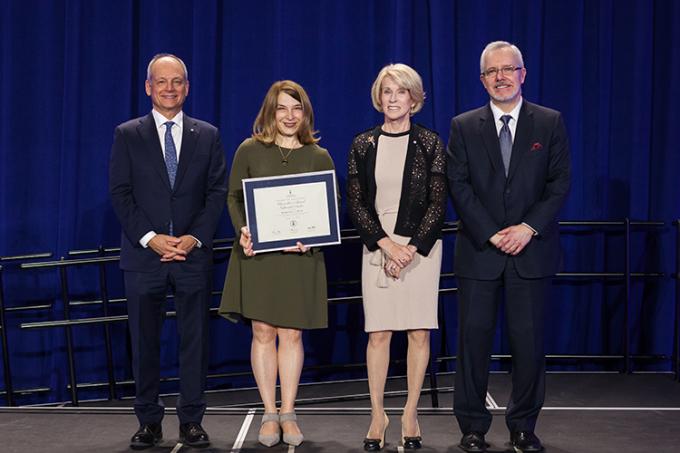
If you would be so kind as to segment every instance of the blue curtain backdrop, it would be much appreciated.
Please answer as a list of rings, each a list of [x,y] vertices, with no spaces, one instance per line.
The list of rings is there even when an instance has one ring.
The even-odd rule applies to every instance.
[[[668,223],[680,216],[680,156],[671,123],[680,100],[680,2],[670,0],[608,1],[517,0],[425,1],[305,0],[274,1],[156,0],[136,1],[0,0],[0,256],[49,251],[60,257],[70,250],[117,246],[120,232],[107,195],[107,169],[113,129],[117,124],[151,110],[143,89],[147,61],[158,52],[173,52],[188,64],[191,88],[185,111],[219,126],[229,163],[238,144],[247,136],[266,90],[274,80],[290,78],[304,85],[312,99],[323,144],[335,159],[341,185],[345,180],[347,151],[354,135],[378,123],[381,117],[372,107],[368,90],[379,69],[389,62],[404,62],[414,67],[423,78],[428,100],[414,120],[439,132],[446,143],[451,117],[488,101],[479,79],[479,54],[487,42],[503,38],[519,45],[527,68],[524,98],[562,111],[572,140],[573,187],[560,219],[661,220],[667,227],[633,230],[631,262],[635,272],[665,272],[665,277],[633,280],[631,352],[671,354],[674,310],[672,281],[674,237]],[[28,271],[7,265],[4,276],[7,306],[54,303],[52,309],[9,312],[7,316],[13,379],[16,388],[50,387],[51,391],[19,402],[58,401],[68,399],[63,330],[20,330],[19,323],[62,318],[58,273],[54,270]],[[619,279],[591,280],[557,280],[548,308],[547,353],[621,354],[624,288]],[[344,305],[331,308],[331,328],[305,335],[308,363],[325,364],[364,361],[361,307]],[[624,238],[620,230],[571,228],[564,237],[566,271],[624,271]],[[250,338],[247,328],[216,319],[212,323],[211,372],[247,370]],[[100,382],[106,379],[102,326],[85,326],[74,328],[78,382]],[[355,244],[329,251],[327,258],[331,278],[358,278],[359,247]],[[70,291],[76,301],[99,298],[97,268],[69,269]],[[124,322],[112,325],[117,380],[130,379]],[[447,351],[455,352],[456,298],[445,297],[441,317],[448,327]],[[175,375],[175,323],[168,320],[164,337],[165,374]],[[113,264],[107,267],[111,297],[122,297],[122,279]],[[74,310],[75,317],[100,316],[101,307],[86,305]],[[225,209],[217,237],[230,237],[233,232]],[[215,286],[221,288],[224,272],[224,256],[216,269]],[[500,327],[495,352],[509,351]],[[448,238],[444,269],[451,270],[452,242]],[[226,380],[213,385],[246,385],[250,380]],[[668,361],[637,368],[670,369]],[[101,396],[101,391],[85,390],[81,397]],[[125,313],[124,304],[117,304],[113,314]],[[339,289],[336,294],[356,293],[357,289]],[[403,349],[395,349],[394,357],[404,356]],[[434,353],[441,352],[436,334]]]

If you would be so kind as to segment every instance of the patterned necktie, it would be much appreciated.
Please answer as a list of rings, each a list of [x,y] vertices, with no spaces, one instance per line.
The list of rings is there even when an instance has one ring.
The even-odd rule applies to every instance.
[[[512,117],[509,115],[503,115],[501,118],[503,125],[500,131],[499,138],[500,146],[505,172],[506,178],[508,174],[511,155],[512,149],[512,135],[508,123]]]
[[[169,121],[165,123],[166,129],[164,140],[165,142],[165,162],[171,188],[174,186],[178,163],[176,150],[171,131],[174,122]],[[168,235],[173,236],[174,234],[173,224],[170,220]]]
[[[169,177],[170,183],[171,188],[174,187],[175,178],[176,176],[178,163],[177,158],[177,154],[174,142],[171,131],[174,122],[170,121],[164,123],[166,127],[165,138],[164,136],[165,146],[165,160],[167,172]]]

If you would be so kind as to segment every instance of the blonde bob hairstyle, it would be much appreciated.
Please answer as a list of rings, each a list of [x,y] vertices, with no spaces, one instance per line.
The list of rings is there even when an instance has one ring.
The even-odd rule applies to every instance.
[[[278,102],[278,95],[283,92],[287,94],[302,104],[303,114],[303,118],[297,133],[300,143],[305,144],[310,144],[317,143],[320,139],[314,136],[319,132],[314,130],[314,115],[311,103],[307,94],[300,84],[290,80],[276,81],[269,89],[264,99],[261,107],[253,125],[252,137],[257,140],[268,145],[274,143],[278,132],[276,121],[276,113]]]
[[[423,89],[422,80],[418,73],[414,69],[407,65],[400,63],[388,65],[382,68],[372,86],[371,91],[371,97],[373,105],[378,112],[384,112],[380,100],[381,87],[383,80],[387,77],[392,78],[397,85],[408,90],[415,105],[411,109],[411,116],[418,112],[422,109],[425,98],[425,93]]]

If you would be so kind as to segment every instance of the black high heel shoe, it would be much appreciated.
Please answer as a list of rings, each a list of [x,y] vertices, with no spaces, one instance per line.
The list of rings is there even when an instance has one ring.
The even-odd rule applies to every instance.
[[[384,425],[382,434],[380,439],[375,439],[366,437],[364,440],[364,451],[378,451],[382,450],[385,444],[385,436],[386,430],[389,424],[389,420],[386,414],[384,414]]]
[[[418,422],[416,421],[417,432],[417,436],[405,436],[403,430],[403,423],[402,426],[402,445],[405,450],[414,450],[422,448],[422,438]]]

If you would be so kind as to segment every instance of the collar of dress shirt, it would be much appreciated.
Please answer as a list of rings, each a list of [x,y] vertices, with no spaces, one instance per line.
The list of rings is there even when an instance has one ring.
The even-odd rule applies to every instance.
[[[169,120],[154,109],[153,108],[152,113],[156,126],[161,148],[164,158],[165,158],[165,139],[166,128],[165,123],[168,121],[172,121],[175,123],[171,129],[171,131],[177,154],[178,162],[180,158],[182,142],[183,122],[183,113],[181,110],[176,116]]]
[[[176,116],[169,120],[161,114],[154,109],[152,109],[152,113],[157,129],[160,129],[161,127],[165,128],[164,124],[168,121],[173,121],[179,128],[181,131],[183,124],[183,113],[181,110]],[[163,129],[163,133],[166,131]]]
[[[492,102],[490,102],[490,106],[494,117],[497,133],[500,134],[500,130],[503,124],[500,118],[504,115],[509,115],[513,118],[508,124],[511,130],[512,136],[514,141],[516,126],[519,115],[520,110],[523,103],[523,98],[520,96],[520,100],[514,108],[508,113],[504,112],[499,108]]]

